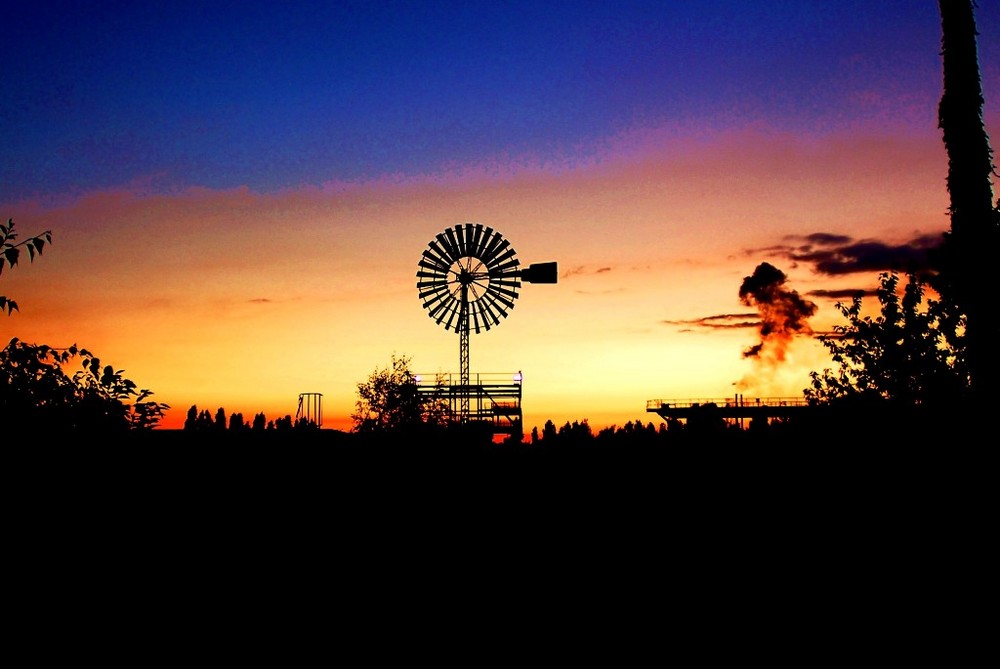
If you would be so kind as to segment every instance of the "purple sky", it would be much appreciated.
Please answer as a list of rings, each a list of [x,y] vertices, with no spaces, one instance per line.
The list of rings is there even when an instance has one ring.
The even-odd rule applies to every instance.
[[[0,70],[0,146],[0,203],[61,197],[119,185],[167,193],[195,185],[218,189],[244,186],[261,193],[309,184],[437,175],[472,163],[562,169],[594,158],[607,138],[646,127],[676,126],[691,133],[761,123],[778,130],[804,134],[836,132],[870,121],[927,127],[925,96],[940,94],[940,32],[937,2],[908,0],[637,2],[192,2],[10,2],[2,13],[4,62]],[[1000,7],[990,1],[978,9],[983,61],[1000,63],[993,38],[1000,29]],[[900,99],[913,98],[913,118],[900,117]],[[997,66],[989,65],[983,76],[995,82]]]

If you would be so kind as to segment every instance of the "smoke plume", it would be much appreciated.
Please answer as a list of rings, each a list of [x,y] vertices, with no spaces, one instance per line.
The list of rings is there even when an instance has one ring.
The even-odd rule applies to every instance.
[[[776,363],[784,361],[789,344],[795,335],[811,335],[812,331],[807,321],[817,310],[817,304],[803,298],[795,291],[785,287],[787,276],[766,261],[757,266],[752,275],[745,277],[739,291],[739,297],[743,304],[757,308],[760,318],[760,341],[743,352],[744,357],[760,359],[765,362]]]

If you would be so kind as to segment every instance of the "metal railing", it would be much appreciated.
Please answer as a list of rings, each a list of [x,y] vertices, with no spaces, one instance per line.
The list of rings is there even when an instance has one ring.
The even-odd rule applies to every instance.
[[[690,408],[709,405],[714,405],[720,407],[752,407],[756,406],[769,407],[800,406],[808,406],[808,401],[802,397],[753,397],[749,398],[741,396],[724,398],[697,398],[675,399],[652,399],[647,401],[646,406],[647,411],[655,411],[665,408]]]
[[[470,374],[468,385],[473,386],[488,386],[520,384],[523,378],[520,372],[514,373],[480,373]],[[457,373],[440,373],[422,373],[413,375],[416,383],[421,387],[432,386],[462,386],[461,375]]]
[[[518,373],[482,373],[470,374],[467,383],[463,383],[461,374],[450,373],[414,374],[414,380],[417,384],[418,393],[427,399],[445,403],[450,420],[457,422],[471,421],[492,423],[496,433],[509,434],[522,433],[521,418],[521,406],[522,374]]]

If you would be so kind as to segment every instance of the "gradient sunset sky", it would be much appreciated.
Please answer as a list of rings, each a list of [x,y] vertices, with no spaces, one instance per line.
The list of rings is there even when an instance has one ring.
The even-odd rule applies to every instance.
[[[482,223],[509,239],[522,263],[558,261],[557,285],[525,284],[510,316],[489,332],[470,336],[472,374],[523,373],[524,427],[586,419],[595,430],[633,420],[660,422],[645,406],[653,398],[801,397],[809,372],[832,364],[813,336],[842,321],[834,303],[876,286],[879,272],[919,256],[948,227],[947,158],[936,119],[942,84],[938,5],[933,0],[628,2],[220,2],[8,2],[2,10],[3,63],[0,67],[0,219],[13,219],[21,238],[51,229],[53,240],[42,256],[0,275],[0,291],[21,309],[0,319],[0,340],[87,348],[171,407],[163,427],[181,427],[189,407],[272,419],[295,414],[300,393],[323,393],[324,427],[350,429],[358,385],[396,356],[408,356],[416,373],[458,373],[459,337],[431,320],[416,293],[417,262],[434,235],[463,222]],[[765,261],[788,277],[780,290],[816,304],[816,311],[784,342],[761,337],[762,307],[741,299],[741,285]],[[1000,133],[1000,4],[986,1],[976,10],[987,132]]]

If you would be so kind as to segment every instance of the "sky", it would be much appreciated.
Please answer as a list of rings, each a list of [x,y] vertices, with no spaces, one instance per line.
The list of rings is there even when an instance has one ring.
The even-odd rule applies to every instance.
[[[86,348],[170,406],[162,427],[181,427],[189,409],[294,418],[302,393],[322,393],[323,427],[350,430],[359,385],[400,356],[419,374],[459,374],[459,337],[430,318],[417,292],[418,261],[437,235],[459,224],[482,223],[510,242],[520,263],[558,262],[557,284],[523,284],[513,307],[495,328],[470,336],[470,373],[492,378],[522,372],[524,428],[586,420],[595,431],[635,421],[659,423],[646,401],[801,396],[811,371],[833,366],[817,336],[844,322],[835,304],[877,286],[879,273],[920,257],[948,228],[947,159],[936,117],[941,92],[940,17],[932,0],[585,2],[223,2],[7,2],[0,13],[5,56],[0,71],[0,219],[12,219],[21,238],[51,230],[43,255],[2,273],[0,291],[20,309],[0,319],[0,340]],[[976,11],[987,132],[1000,132],[1000,6],[984,1]]]

